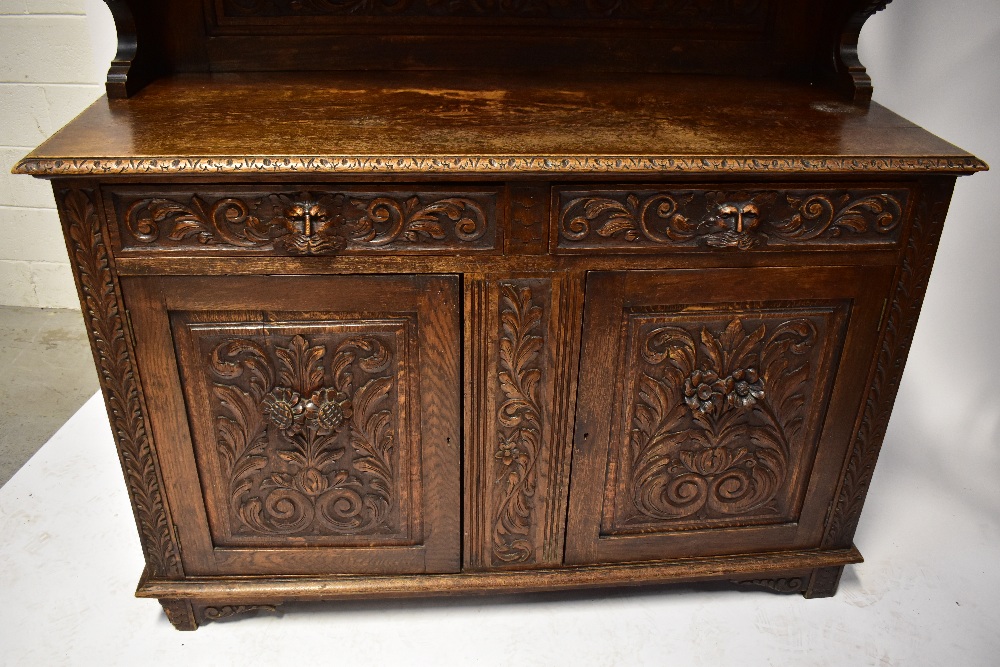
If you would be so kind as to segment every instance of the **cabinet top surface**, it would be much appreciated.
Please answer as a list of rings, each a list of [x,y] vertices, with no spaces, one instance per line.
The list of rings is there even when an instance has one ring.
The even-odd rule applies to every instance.
[[[599,173],[835,173],[886,172],[969,173],[987,168],[983,162],[875,103],[866,109],[844,103],[834,92],[821,87],[757,79],[685,75],[589,74],[584,77],[417,72],[185,75],[155,81],[130,100],[100,100],[19,163],[14,171],[38,176],[289,173],[402,174]]]

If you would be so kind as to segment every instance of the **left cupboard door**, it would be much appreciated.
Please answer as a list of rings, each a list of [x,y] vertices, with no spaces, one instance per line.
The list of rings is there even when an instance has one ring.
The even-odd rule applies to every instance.
[[[245,276],[237,277],[123,277],[122,288],[135,338],[137,361],[187,575],[440,573],[460,570],[460,352],[459,281],[455,276]]]

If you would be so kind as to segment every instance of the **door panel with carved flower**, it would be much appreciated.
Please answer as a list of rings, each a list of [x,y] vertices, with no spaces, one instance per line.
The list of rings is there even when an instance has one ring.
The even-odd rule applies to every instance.
[[[846,451],[847,439],[865,377],[852,362],[873,346],[889,271],[879,268],[812,267],[611,273],[591,273],[588,282],[566,557],[569,562],[631,561],[699,554],[752,552],[816,546]]]
[[[151,320],[139,329],[155,331],[136,342],[140,361],[150,360],[146,395],[158,403],[178,403],[179,409],[154,413],[188,415],[187,424],[154,422],[172,457],[193,474],[167,475],[168,498],[192,528],[181,538],[185,571],[206,574],[246,571],[265,573],[409,572],[457,571],[459,558],[458,287],[454,277],[305,276],[258,278],[154,278],[125,281],[126,298],[159,302],[139,316]],[[176,367],[158,367],[152,360],[174,358]]]

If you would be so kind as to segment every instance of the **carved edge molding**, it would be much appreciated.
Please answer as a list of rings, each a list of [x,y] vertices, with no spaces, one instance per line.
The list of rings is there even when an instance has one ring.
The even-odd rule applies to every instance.
[[[880,343],[877,360],[866,396],[860,423],[855,432],[842,481],[821,547],[848,545],[852,542],[886,431],[930,276],[954,181],[950,180],[927,187],[920,197],[916,217],[904,250],[903,258]],[[808,590],[819,589],[818,575],[814,574]]]
[[[982,160],[971,156],[925,158],[860,156],[854,157],[809,157],[765,156],[750,158],[735,156],[698,156],[680,157],[658,156],[442,156],[293,156],[118,158],[84,159],[27,157],[18,162],[12,173],[37,176],[186,174],[191,173],[226,174],[255,173],[341,173],[350,174],[373,173],[555,173],[576,172],[639,173],[660,172],[709,173],[837,173],[882,172],[971,173],[989,169]]]
[[[466,491],[469,499],[465,506],[465,522],[467,538],[464,548],[464,564],[471,569],[483,569],[487,561],[488,544],[486,506],[487,488],[485,471],[488,463],[485,443],[491,442],[490,421],[486,416],[491,413],[490,400],[492,393],[487,387],[490,363],[490,356],[487,332],[497,330],[491,323],[494,319],[490,303],[490,283],[484,278],[467,274],[464,278],[466,329],[463,333],[465,363],[465,404],[463,417],[465,439],[464,476],[468,487]]]
[[[92,349],[97,363],[102,388],[150,575],[157,577],[183,577],[178,547],[172,534],[163,495],[156,453],[146,425],[146,414],[134,367],[134,353],[123,322],[123,308],[114,276],[93,190],[77,189],[61,189],[56,192]]]

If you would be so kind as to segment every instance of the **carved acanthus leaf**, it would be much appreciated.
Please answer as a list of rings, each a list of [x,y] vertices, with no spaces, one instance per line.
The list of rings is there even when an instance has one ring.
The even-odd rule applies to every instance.
[[[654,326],[641,335],[642,366],[634,390],[632,429],[621,473],[629,506],[618,519],[626,524],[716,520],[734,516],[775,515],[777,495],[784,489],[795,455],[792,446],[803,426],[802,411],[812,373],[818,330],[811,319],[804,318],[761,323],[748,330],[740,318],[731,319],[722,329],[705,327],[696,330],[676,325]]]
[[[781,593],[798,593],[803,591],[805,587],[805,580],[799,576],[792,578],[758,579],[737,581],[734,583],[741,585],[765,588]]]
[[[331,351],[327,345],[313,344],[304,335],[295,335],[283,343],[271,335],[260,340],[230,339],[214,346],[209,357],[215,378],[212,388],[218,454],[229,488],[230,505],[238,533],[295,536],[349,535],[394,532],[391,517],[396,486],[395,419],[390,399],[395,385],[394,374],[384,374],[394,358],[378,336],[357,336],[341,339]]]

